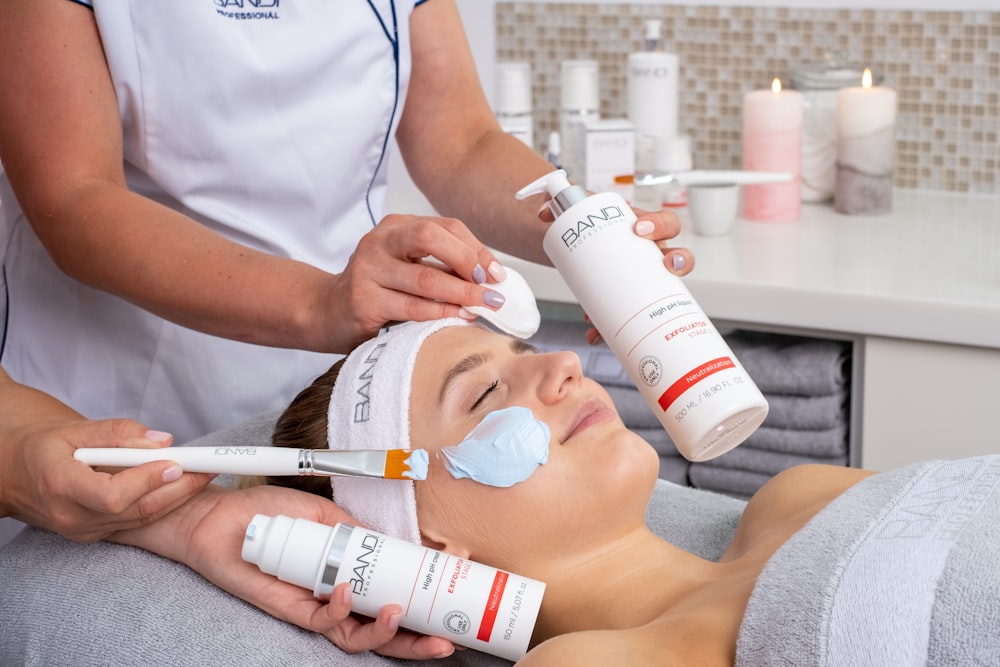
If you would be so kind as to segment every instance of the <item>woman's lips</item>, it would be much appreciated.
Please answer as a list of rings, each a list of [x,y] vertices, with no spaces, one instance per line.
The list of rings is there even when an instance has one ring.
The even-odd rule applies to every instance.
[[[609,409],[604,403],[596,399],[590,399],[583,404],[577,411],[572,420],[564,436],[560,442],[564,442],[590,427],[613,418],[615,414],[613,410]]]

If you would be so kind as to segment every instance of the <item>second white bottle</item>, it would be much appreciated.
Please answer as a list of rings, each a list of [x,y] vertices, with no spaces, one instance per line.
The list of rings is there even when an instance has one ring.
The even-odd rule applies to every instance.
[[[570,184],[564,171],[557,169],[517,192],[518,199],[545,192],[552,197],[550,204],[556,219],[542,241],[545,252],[622,365],[683,456],[694,462],[715,458],[743,442],[759,427],[768,413],[768,402],[680,279],[665,269],[662,253],[655,243],[635,235],[633,229],[637,218],[623,198],[612,192],[588,196],[582,188]]]

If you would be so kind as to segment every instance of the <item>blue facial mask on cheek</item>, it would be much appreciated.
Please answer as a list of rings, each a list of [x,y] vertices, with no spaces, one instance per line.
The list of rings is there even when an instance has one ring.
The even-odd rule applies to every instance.
[[[550,432],[547,425],[534,417],[530,410],[523,407],[515,406],[489,413],[458,445],[444,448],[440,452],[447,470],[456,479],[467,478],[486,485],[501,487],[510,487],[529,478],[539,466],[547,462],[549,450]]]

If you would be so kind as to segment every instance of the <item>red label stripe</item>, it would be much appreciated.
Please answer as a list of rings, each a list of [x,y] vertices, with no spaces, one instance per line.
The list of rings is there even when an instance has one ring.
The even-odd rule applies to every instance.
[[[501,571],[497,571],[477,635],[477,639],[485,642],[489,641],[493,629],[504,590],[508,580],[508,573]]]
[[[717,372],[735,367],[735,363],[730,357],[722,357],[708,362],[686,373],[672,385],[659,397],[658,402],[660,406],[664,411],[685,392],[700,381]]]

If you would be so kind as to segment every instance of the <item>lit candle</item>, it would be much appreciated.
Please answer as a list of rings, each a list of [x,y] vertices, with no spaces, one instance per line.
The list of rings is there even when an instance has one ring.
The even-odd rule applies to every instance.
[[[774,78],[771,90],[756,90],[745,93],[743,101],[743,169],[750,171],[770,171],[791,173],[793,177],[790,182],[743,186],[743,217],[749,220],[766,221],[797,221],[801,211],[801,184],[803,97],[797,90],[782,90],[780,79]]]
[[[837,159],[834,203],[836,212],[852,215],[873,215],[886,214],[891,211],[895,145],[895,123],[897,104],[897,92],[890,88],[872,85],[871,70],[865,69],[861,86],[849,87],[838,90],[837,107]]]

